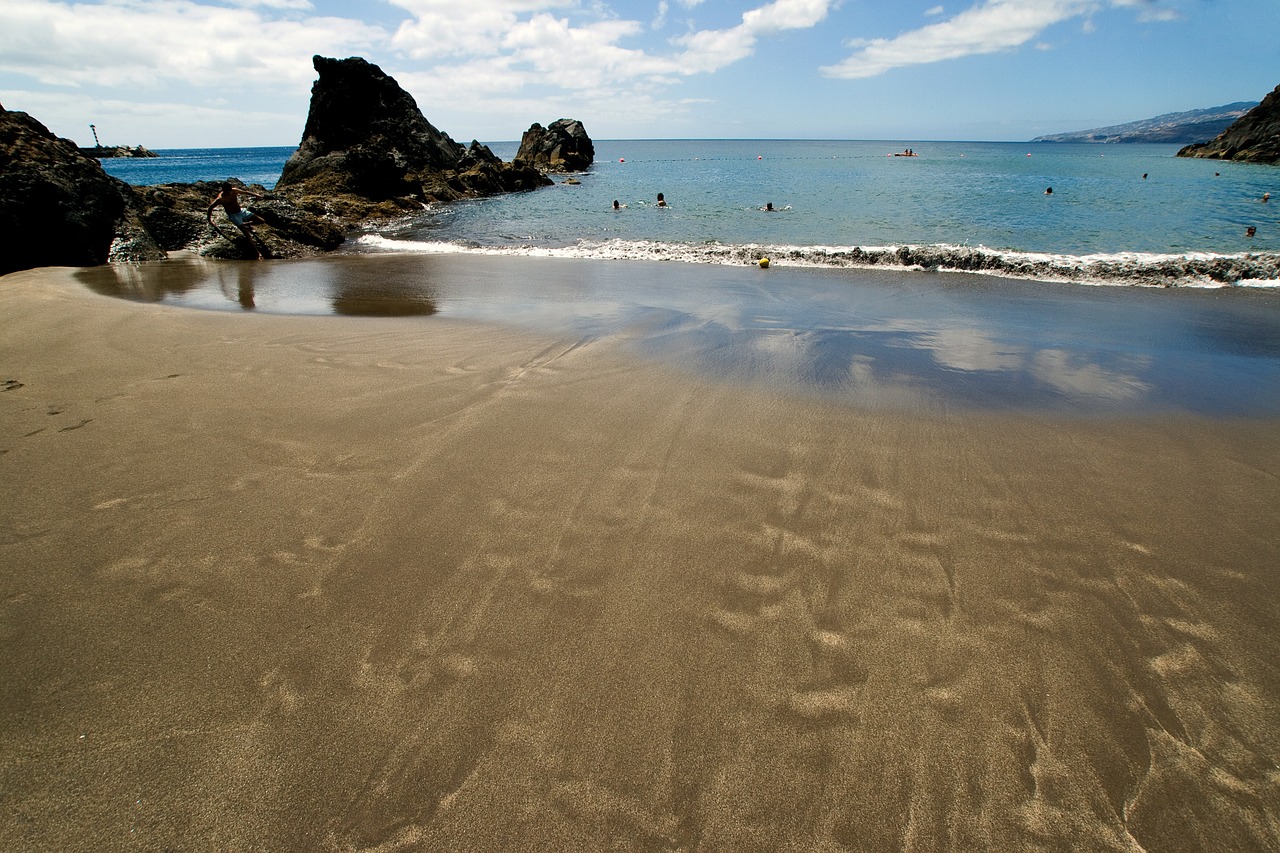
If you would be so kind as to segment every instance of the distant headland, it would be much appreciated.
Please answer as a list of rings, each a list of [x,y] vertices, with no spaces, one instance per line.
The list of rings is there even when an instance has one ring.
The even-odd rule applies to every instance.
[[[96,125],[90,124],[89,126],[95,141],[95,147],[79,147],[79,153],[84,156],[98,159],[119,158],[153,158],[159,156],[141,145],[135,146],[105,146],[101,144],[96,131]]]
[[[1191,157],[1275,164],[1280,163],[1280,84],[1257,106],[1240,118],[1220,134],[1207,142],[1186,146],[1178,152],[1178,157]]]
[[[115,158],[153,158],[159,155],[142,146],[103,146],[99,145],[92,147],[82,147],[78,149],[82,155],[98,159]]]
[[[1215,137],[1260,104],[1254,100],[1195,110],[1164,114],[1151,118],[1105,127],[1036,137],[1030,142],[1069,143],[1148,143],[1185,144],[1203,142]]]

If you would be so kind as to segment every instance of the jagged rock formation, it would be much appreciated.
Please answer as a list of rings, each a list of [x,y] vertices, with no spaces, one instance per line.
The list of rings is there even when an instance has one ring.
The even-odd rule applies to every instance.
[[[1250,110],[1257,106],[1259,102],[1238,102],[1216,107],[1182,112],[1163,114],[1152,118],[1088,130],[1040,136],[1030,140],[1034,142],[1089,143],[1151,143],[1182,144],[1198,142],[1213,138]]]
[[[1258,106],[1232,124],[1229,128],[1210,142],[1190,145],[1180,150],[1177,156],[1246,161],[1261,163],[1280,163],[1280,84],[1258,104]]]
[[[319,77],[313,86],[309,113],[300,146],[286,164],[276,188],[320,195],[348,195],[376,203],[399,198],[412,201],[445,201],[500,192],[530,189],[550,183],[530,165],[504,163],[476,141],[467,149],[426,121],[411,95],[381,69],[359,57],[336,59],[315,56],[312,61]]]
[[[515,160],[529,163],[541,170],[555,172],[574,172],[587,170],[594,162],[594,146],[580,121],[561,118],[545,128],[535,122],[523,135]]]
[[[0,234],[4,234],[0,254],[0,274],[41,266],[60,265],[83,266],[105,263],[119,224],[124,219],[126,203],[121,189],[127,186],[106,174],[96,160],[82,156],[73,142],[55,136],[42,123],[23,112],[10,112],[0,106]]]
[[[193,184],[173,184],[131,188],[130,206],[136,213],[138,220],[159,247],[167,251],[186,249],[206,257],[231,259],[253,257],[256,253],[246,237],[217,210],[212,228],[208,223],[207,206],[219,191],[218,183],[197,182]],[[306,256],[337,248],[345,239],[343,227],[330,219],[304,210],[286,199],[270,193],[258,184],[247,188],[268,197],[247,202],[247,206],[266,221],[266,227],[252,226],[257,247],[265,256],[278,258]],[[126,260],[113,247],[112,260]],[[232,180],[233,185],[244,187],[243,182]]]

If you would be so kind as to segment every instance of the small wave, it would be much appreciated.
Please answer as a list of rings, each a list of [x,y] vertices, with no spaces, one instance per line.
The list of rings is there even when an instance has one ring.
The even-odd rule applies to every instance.
[[[1076,256],[948,245],[857,247],[801,246],[750,244],[688,244],[622,240],[582,241],[567,247],[547,247],[531,245],[481,246],[442,241],[402,240],[371,233],[360,238],[359,246],[368,250],[428,253],[458,253],[616,260],[647,260],[726,265],[756,264],[761,257],[768,257],[773,264],[820,268],[874,268],[975,273],[1014,278],[1089,284],[1167,287],[1280,287],[1280,253],[1270,252],[1226,254],[1206,253],[1157,254],[1149,253],[1119,253]]]

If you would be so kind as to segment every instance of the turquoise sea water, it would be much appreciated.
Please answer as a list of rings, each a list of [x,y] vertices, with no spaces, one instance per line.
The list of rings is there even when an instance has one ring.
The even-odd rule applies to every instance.
[[[295,149],[291,147],[255,147],[250,148],[186,149],[158,149],[155,158],[104,159],[100,162],[108,173],[133,185],[149,185],[167,183],[193,183],[199,181],[220,181],[232,176],[250,184],[256,183],[272,189],[281,174],[284,164]]]
[[[1112,256],[1208,253],[1214,255],[1280,251],[1280,167],[1176,158],[1177,146],[952,142],[721,140],[606,140],[597,142],[595,166],[543,190],[438,206],[361,242],[359,249],[542,251],[589,256],[722,261],[738,247],[767,247],[778,258],[830,265],[830,253],[806,251],[815,247],[970,247],[1025,255]],[[108,171],[133,184],[220,179],[229,175],[272,188],[292,148],[161,151],[159,159],[103,161]],[[511,160],[517,143],[491,143],[494,153]],[[670,206],[657,208],[656,193],[663,192]],[[919,157],[892,157],[910,146]]]

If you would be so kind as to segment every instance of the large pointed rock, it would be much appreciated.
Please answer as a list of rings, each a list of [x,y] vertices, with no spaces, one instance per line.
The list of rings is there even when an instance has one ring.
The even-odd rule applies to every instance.
[[[315,55],[313,63],[319,77],[313,86],[309,113],[299,148],[286,164],[276,189],[323,195],[348,194],[374,202],[407,197],[421,201],[446,200],[536,187],[550,183],[530,166],[507,164],[495,157],[477,160],[474,154],[428,122],[413,99],[393,78],[362,58],[332,59]]]

